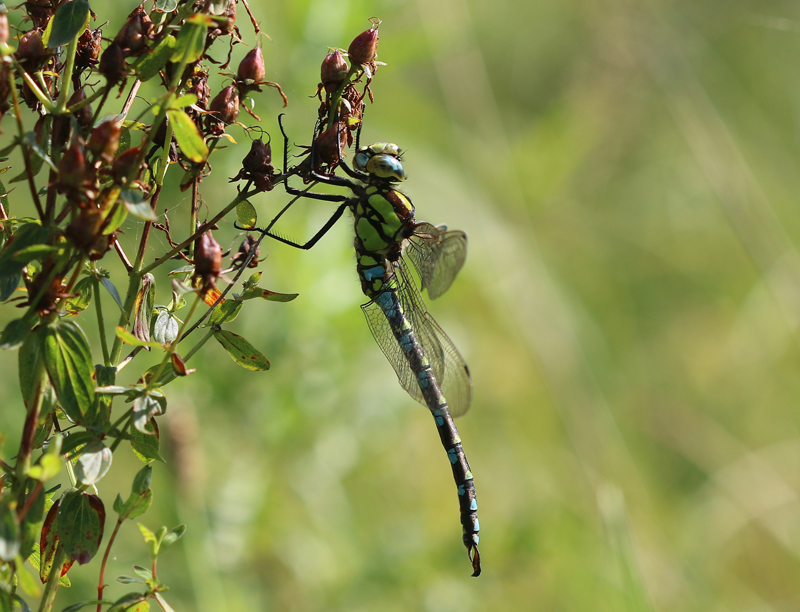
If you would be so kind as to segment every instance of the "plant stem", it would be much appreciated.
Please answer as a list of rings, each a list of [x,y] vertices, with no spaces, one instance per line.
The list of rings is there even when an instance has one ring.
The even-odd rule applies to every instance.
[[[17,124],[21,151],[25,167],[25,172],[27,177],[32,198],[38,214],[43,221],[44,219],[44,211],[38,193],[35,182],[28,148],[24,145],[25,137],[25,133],[19,101],[19,94],[16,85],[15,79],[9,75],[9,83],[10,83],[15,116]],[[23,70],[22,74],[27,75]]]
[[[58,545],[54,556],[54,562],[51,568],[40,605],[39,612],[50,612],[53,606],[61,575],[61,570],[65,560],[65,554],[62,547]]]
[[[101,347],[103,355],[104,365],[108,367],[112,365],[107,343],[104,319],[104,315],[100,297],[99,282],[98,278],[94,278],[92,285],[98,324],[98,332],[100,337]]]
[[[102,612],[102,603],[104,587],[105,587],[104,581],[105,571],[111,548],[114,542],[122,523],[122,522],[119,518],[110,537],[105,551],[100,570],[97,591],[98,594],[97,599],[102,601],[99,601],[97,607],[97,612]]]
[[[71,79],[70,78],[74,70],[75,59],[78,43],[79,36],[77,34],[67,46],[66,63],[61,75],[68,75],[65,80],[62,76],[61,88],[59,94],[59,98],[56,107],[56,114],[62,115],[66,112],[69,87]]]

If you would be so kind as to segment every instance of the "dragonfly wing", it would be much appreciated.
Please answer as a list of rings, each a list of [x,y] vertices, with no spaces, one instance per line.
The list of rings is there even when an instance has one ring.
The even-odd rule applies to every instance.
[[[456,418],[466,413],[470,406],[472,397],[472,382],[468,366],[452,341],[428,312],[421,295],[415,284],[401,264],[395,264],[395,272],[399,281],[398,290],[401,303],[415,333],[416,338],[429,362],[433,373],[448,404],[451,415]]]
[[[402,350],[395,337],[390,324],[381,306],[373,300],[361,306],[367,320],[371,333],[394,370],[402,387],[417,401],[425,405],[426,403],[419,388],[416,376],[411,369]]]
[[[422,290],[426,288],[431,299],[436,299],[447,291],[465,262],[467,250],[467,236],[462,230],[447,230],[447,226],[443,225],[436,227],[429,223],[422,222],[416,225],[413,235],[408,239],[405,255],[410,259],[420,276],[422,284]]]

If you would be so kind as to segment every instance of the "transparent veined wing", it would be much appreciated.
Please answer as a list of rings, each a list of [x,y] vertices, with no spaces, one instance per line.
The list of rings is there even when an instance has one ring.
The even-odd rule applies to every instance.
[[[448,230],[446,225],[435,226],[426,222],[420,222],[414,227],[414,232],[407,242],[404,254],[413,264],[420,276],[422,289],[427,289],[430,299],[436,299],[447,291],[465,262],[467,251],[467,236],[465,232],[458,230]]]
[[[416,285],[406,272],[400,259],[394,266],[395,276],[391,285],[397,289],[396,294],[387,290],[362,307],[373,336],[397,374],[401,386],[416,400],[426,406],[425,400],[419,388],[417,374],[412,368],[392,328],[392,324],[384,311],[384,308],[399,309],[413,332],[413,337],[422,349],[443,394],[447,400],[451,415],[455,418],[466,413],[471,403],[472,395],[472,383],[468,367],[452,341],[428,312]]]

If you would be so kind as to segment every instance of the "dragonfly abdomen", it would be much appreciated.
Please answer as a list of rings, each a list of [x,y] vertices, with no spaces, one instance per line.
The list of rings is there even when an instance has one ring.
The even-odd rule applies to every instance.
[[[384,289],[373,298],[380,307],[388,322],[397,343],[416,378],[425,403],[432,413],[442,445],[447,453],[451,466],[459,497],[460,519],[463,531],[463,541],[472,562],[474,571],[473,576],[479,576],[481,569],[478,549],[479,537],[479,521],[477,515],[477,501],[472,472],[462,446],[457,428],[450,414],[447,403],[422,347],[416,338],[414,330],[403,309],[397,294],[396,284],[391,282],[384,284]]]

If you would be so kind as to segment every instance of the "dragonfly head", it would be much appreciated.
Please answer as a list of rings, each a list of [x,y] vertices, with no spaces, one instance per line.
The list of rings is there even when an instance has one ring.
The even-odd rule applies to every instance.
[[[399,147],[392,143],[376,143],[369,146],[361,147],[356,154],[353,164],[356,169],[381,179],[400,182],[405,180],[406,176],[401,161],[401,153]]]

